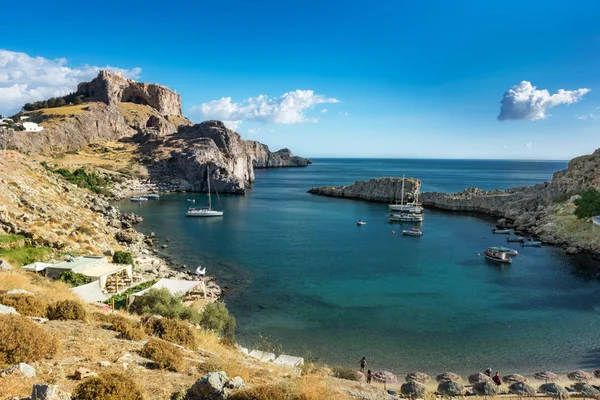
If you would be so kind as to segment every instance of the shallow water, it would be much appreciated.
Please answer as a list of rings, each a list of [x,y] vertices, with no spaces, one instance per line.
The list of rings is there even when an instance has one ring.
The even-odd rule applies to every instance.
[[[226,216],[216,219],[185,219],[185,210],[192,204],[185,199],[196,198],[196,207],[204,204],[207,195],[171,194],[143,204],[122,201],[118,204],[123,211],[134,211],[145,218],[139,229],[146,233],[155,232],[159,240],[171,239],[165,253],[182,264],[207,266],[208,273],[217,276],[219,283],[232,289],[226,301],[238,320],[238,339],[245,346],[257,345],[260,333],[289,354],[308,357],[330,364],[354,365],[365,355],[370,367],[402,373],[417,370],[433,373],[451,370],[462,374],[489,367],[505,372],[518,371],[524,374],[546,368],[558,372],[574,368],[600,368],[600,281],[592,279],[592,271],[554,247],[520,249],[512,266],[498,266],[478,256],[487,246],[504,244],[505,236],[490,234],[494,220],[467,214],[426,211],[422,239],[391,234],[411,225],[389,224],[385,216],[387,205],[313,196],[305,192],[314,186],[352,183],[356,179],[403,175],[423,180],[423,191],[456,191],[472,186],[488,189],[532,184],[551,179],[552,173],[566,167],[566,162],[399,160],[320,160],[306,168],[257,171],[253,190],[245,196],[220,196]],[[358,217],[369,221],[366,226],[356,227]]]

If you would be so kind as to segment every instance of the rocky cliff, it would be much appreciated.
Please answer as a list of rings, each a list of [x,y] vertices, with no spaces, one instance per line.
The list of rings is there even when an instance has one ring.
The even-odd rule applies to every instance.
[[[390,203],[401,199],[402,195],[402,178],[387,177],[383,178],[372,179],[368,181],[357,181],[351,185],[339,186],[329,186],[309,189],[309,193],[332,197],[337,197],[357,199],[378,202],[385,202]],[[420,187],[420,181],[412,178],[406,178],[404,184],[404,201],[413,202]]]
[[[292,152],[286,148],[273,152],[269,150],[268,146],[256,141],[246,141],[246,151],[251,158],[254,168],[270,168],[293,167],[305,167],[312,163],[311,161],[305,158],[294,156]]]

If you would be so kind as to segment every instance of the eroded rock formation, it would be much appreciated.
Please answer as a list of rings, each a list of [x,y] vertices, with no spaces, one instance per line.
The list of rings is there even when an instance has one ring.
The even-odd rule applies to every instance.
[[[378,202],[393,202],[402,198],[402,178],[388,177],[383,178],[378,178],[367,181],[357,181],[353,184],[342,186],[329,186],[309,189],[309,193],[333,197],[339,197],[357,199]],[[420,181],[412,178],[406,178],[404,184],[404,200],[410,202],[415,199],[415,195],[420,186]]]

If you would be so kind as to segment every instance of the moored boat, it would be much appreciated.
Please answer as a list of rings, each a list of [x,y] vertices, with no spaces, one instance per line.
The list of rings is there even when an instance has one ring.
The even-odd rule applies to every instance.
[[[510,237],[506,238],[506,241],[509,242],[521,242],[525,239],[521,236],[512,236],[514,237]]]
[[[224,212],[222,211],[213,210],[211,206],[211,200],[210,177],[210,170],[207,164],[207,173],[208,195],[208,208],[196,208],[192,207],[187,210],[186,216],[191,217],[214,217],[223,216]]]
[[[143,202],[148,201],[148,197],[138,196],[136,197],[131,197],[129,200],[133,202]]]
[[[512,259],[509,257],[507,253],[503,252],[501,252],[492,247],[490,247],[484,251],[484,256],[489,260],[501,263],[505,263],[509,264],[512,263]]]
[[[155,193],[149,193],[151,194],[147,194],[143,196],[147,198],[148,199],[158,199],[160,198],[159,194]]]
[[[399,222],[422,222],[424,219],[423,214],[407,213],[391,213],[387,215],[390,221]]]
[[[510,256],[516,256],[518,255],[518,251],[507,247],[498,246],[500,247],[491,247],[491,249],[494,249],[500,252],[502,252],[507,254]]]
[[[412,228],[409,230],[402,230],[402,234],[404,235],[411,236],[416,236],[421,237],[423,234],[421,230],[417,228]]]
[[[521,245],[524,247],[541,247],[542,244],[541,241],[527,240],[525,240],[521,242]]]
[[[491,233],[492,232],[494,234],[509,234],[512,232],[508,229],[492,229]]]
[[[415,191],[415,200],[411,203],[404,203],[404,195],[405,177],[403,174],[402,181],[402,187],[400,203],[390,204],[388,207],[390,212],[387,215],[390,221],[401,222],[423,222],[423,209],[420,203],[417,201],[419,190],[418,186]],[[418,180],[418,185],[421,183]]]
[[[357,225],[359,226],[366,225],[367,223],[367,222],[360,219],[357,221]]]

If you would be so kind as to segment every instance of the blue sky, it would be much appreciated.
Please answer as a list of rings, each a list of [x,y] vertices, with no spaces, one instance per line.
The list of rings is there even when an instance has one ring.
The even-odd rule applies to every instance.
[[[133,73],[137,80],[164,84],[182,94],[184,114],[197,122],[209,118],[231,117],[242,137],[262,141],[274,149],[286,147],[303,156],[566,159],[591,152],[600,145],[600,1],[518,1],[493,2],[471,1],[434,2],[392,1],[366,2],[330,1],[282,1],[140,2],[61,2],[60,7],[49,2],[28,1],[25,20],[21,3],[4,4],[5,17],[0,27],[0,49],[50,60],[65,58],[61,65],[72,70],[70,75],[87,76],[90,66],[142,69]],[[2,78],[2,61],[0,57],[0,94],[4,93],[4,105],[0,97],[0,114],[11,104],[36,93],[20,73],[20,93],[13,98],[15,81]],[[508,120],[498,121],[503,94],[525,80],[539,90],[524,86],[505,109]],[[524,110],[534,96],[539,102]],[[568,92],[553,97],[560,88]],[[46,63],[40,63],[36,70],[46,68]],[[272,100],[255,98],[262,94]],[[72,84],[72,76],[63,85]]]

